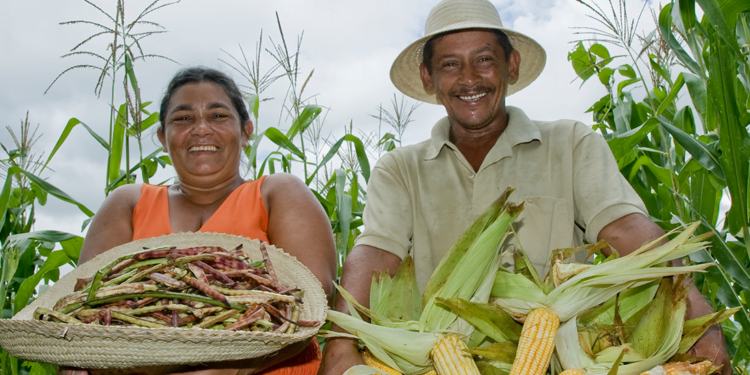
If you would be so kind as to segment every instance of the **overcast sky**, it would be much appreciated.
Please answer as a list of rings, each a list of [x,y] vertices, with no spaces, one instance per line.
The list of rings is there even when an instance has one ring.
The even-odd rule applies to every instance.
[[[159,102],[169,78],[182,66],[203,65],[225,71],[242,83],[242,78],[217,59],[229,59],[222,49],[239,58],[241,45],[251,61],[262,28],[265,47],[271,48],[270,39],[280,42],[275,13],[279,13],[288,43],[292,46],[304,30],[300,60],[301,76],[306,77],[314,68],[314,74],[304,91],[328,109],[323,133],[339,137],[351,121],[356,133],[377,131],[378,123],[369,114],[376,114],[378,105],[388,106],[396,90],[390,82],[388,74],[392,61],[402,49],[421,36],[427,14],[437,0],[382,0],[374,1],[292,0],[276,1],[184,0],[179,3],[153,13],[146,19],[162,24],[169,33],[149,37],[143,44],[145,53],[165,55],[179,63],[155,59],[137,63],[135,68],[144,101]],[[99,99],[93,92],[99,72],[88,69],[75,70],[62,76],[45,96],[44,91],[60,72],[76,64],[101,64],[92,57],[59,58],[98,29],[89,25],[58,25],[63,21],[82,20],[107,23],[106,17],[81,0],[51,1],[27,1],[5,1],[0,16],[0,125],[10,126],[16,131],[28,110],[30,120],[44,134],[33,151],[49,153],[69,119],[75,116],[106,138],[109,118],[109,84]],[[532,119],[545,120],[568,118],[591,123],[591,116],[584,111],[605,93],[602,86],[590,81],[581,88],[566,57],[576,38],[572,26],[595,26],[586,16],[586,8],[573,0],[494,0],[505,26],[535,38],[547,50],[547,64],[543,73],[531,86],[507,99],[509,105],[521,107]],[[42,176],[96,212],[103,200],[107,153],[81,128],[76,128],[50,164],[54,172],[45,171]],[[78,233],[85,216],[72,206],[52,198],[37,213],[36,230],[53,229]],[[443,107],[424,103],[414,114],[414,121],[404,133],[404,143],[415,143],[427,138],[434,122],[445,114]],[[279,125],[281,101],[288,85],[280,79],[264,95],[275,99],[261,104],[260,128]],[[125,20],[130,20],[152,0],[128,0]],[[85,49],[105,55],[109,36],[91,42]],[[114,15],[115,0],[95,1],[97,5]],[[145,139],[146,153],[156,148],[156,137],[150,135]],[[13,149],[8,132],[0,128],[0,142]],[[637,14],[643,3],[639,0],[630,0],[630,14]],[[263,69],[273,65],[273,58],[264,52],[261,58]],[[651,16],[646,14],[641,25],[651,29]],[[167,179],[173,173],[165,170],[158,175]],[[291,122],[281,116],[281,129]],[[122,91],[119,77],[116,92]]]

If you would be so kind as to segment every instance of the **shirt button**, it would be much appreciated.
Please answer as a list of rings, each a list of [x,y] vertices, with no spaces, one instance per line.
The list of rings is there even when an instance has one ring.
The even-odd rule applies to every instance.
[[[471,174],[467,177],[471,179],[475,177],[475,174]]]

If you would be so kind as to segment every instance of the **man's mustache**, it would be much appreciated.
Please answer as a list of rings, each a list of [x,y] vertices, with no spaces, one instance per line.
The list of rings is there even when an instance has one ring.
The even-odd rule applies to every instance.
[[[479,93],[490,92],[491,90],[492,89],[484,85],[476,85],[472,87],[461,87],[458,89],[452,92],[452,95],[459,96],[465,96],[472,93]]]

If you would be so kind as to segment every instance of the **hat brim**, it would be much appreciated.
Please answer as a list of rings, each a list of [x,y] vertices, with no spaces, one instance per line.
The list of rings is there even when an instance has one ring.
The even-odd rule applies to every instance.
[[[452,27],[436,31],[417,40],[402,51],[395,60],[390,71],[390,78],[394,85],[404,94],[419,101],[435,104],[440,104],[435,94],[425,91],[423,84],[420,77],[419,67],[422,62],[422,53],[425,43],[433,36],[450,31],[469,29],[493,29],[502,31],[507,35],[514,49],[520,53],[520,64],[518,80],[514,84],[509,84],[506,96],[511,95],[526,87],[540,75],[546,63],[546,52],[535,40],[521,33],[507,29],[489,25],[485,26],[473,24],[463,25],[459,24]]]

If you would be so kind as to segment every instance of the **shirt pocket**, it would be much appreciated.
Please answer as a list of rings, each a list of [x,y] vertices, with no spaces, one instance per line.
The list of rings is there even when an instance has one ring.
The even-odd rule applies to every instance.
[[[513,225],[520,240],[511,239],[510,244],[517,246],[519,241],[542,279],[546,274],[549,267],[549,257],[553,249],[574,247],[574,220],[568,209],[566,199],[548,196],[530,196],[522,198],[524,202],[524,210]]]

